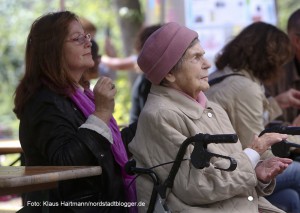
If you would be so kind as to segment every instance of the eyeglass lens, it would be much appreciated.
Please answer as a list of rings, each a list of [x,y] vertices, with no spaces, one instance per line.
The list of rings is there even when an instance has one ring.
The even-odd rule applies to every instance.
[[[86,42],[86,41],[90,41],[91,39],[91,35],[90,34],[86,34],[86,35],[81,34],[76,40],[77,40],[79,44],[82,44]]]

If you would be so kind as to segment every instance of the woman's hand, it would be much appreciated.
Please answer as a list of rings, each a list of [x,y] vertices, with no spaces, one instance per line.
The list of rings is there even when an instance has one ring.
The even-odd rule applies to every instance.
[[[295,89],[289,89],[289,90],[279,94],[275,98],[277,102],[282,109],[288,108],[289,107],[300,108],[300,91],[299,91]]]
[[[95,110],[94,115],[98,117],[108,124],[113,112],[115,103],[114,102],[114,98],[116,93],[116,89],[115,86],[110,78],[106,77],[101,77],[97,82],[93,90],[95,99]]]
[[[259,137],[255,135],[251,145],[250,144],[250,148],[254,149],[256,151],[261,155],[271,146],[276,143],[280,142],[283,140],[287,139],[288,135],[284,134],[274,133],[266,133]]]
[[[293,124],[291,125],[299,127],[300,125],[300,115],[299,115],[293,120]]]
[[[292,160],[287,158],[272,157],[272,158],[267,159],[258,163],[255,169],[256,174],[258,179],[259,180],[264,183],[268,183],[269,182],[279,174],[283,172],[288,166],[288,165],[292,163]]]

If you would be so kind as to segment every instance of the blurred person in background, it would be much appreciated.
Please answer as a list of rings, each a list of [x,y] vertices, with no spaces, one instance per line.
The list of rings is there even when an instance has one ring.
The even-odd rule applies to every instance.
[[[300,9],[296,9],[290,16],[288,20],[287,27],[287,31],[291,44],[292,44],[294,56],[285,66],[285,71],[280,80],[275,82],[271,85],[266,85],[267,94],[274,96],[278,96],[283,93],[285,93],[288,95],[285,102],[286,102],[283,107],[283,115],[277,119],[287,125],[300,126],[300,118],[299,114],[300,104],[300,59]]]
[[[91,35],[91,39],[95,39],[96,33],[97,35],[97,28],[94,23],[91,22],[91,21],[84,17],[79,17],[79,20],[85,32],[90,34]]]
[[[282,104],[288,99],[284,93],[279,97],[265,97],[265,90],[263,85],[272,82],[277,82],[283,72],[283,67],[291,57],[292,53],[288,36],[282,31],[273,25],[262,22],[256,22],[246,27],[222,49],[216,60],[217,71],[209,75],[210,88],[206,93],[208,99],[218,104],[225,109],[238,136],[244,149],[250,146],[254,137],[262,132],[267,124],[271,122],[282,113]],[[300,212],[300,162],[293,162],[284,172],[276,177],[276,185],[273,193],[266,197],[272,204],[288,212],[293,213]],[[267,150],[261,158],[265,159],[273,156],[271,150]],[[289,136],[289,141],[300,140],[300,138],[295,136],[293,137]]]
[[[94,62],[94,66],[86,70],[88,71],[84,72],[83,78],[82,78],[80,83],[86,87],[84,88],[88,88],[92,89],[95,85],[91,85],[91,80],[95,80],[99,78],[100,76],[99,69],[99,65],[101,61],[101,56],[102,55],[98,54],[99,50],[99,47],[96,41],[95,40],[91,40],[91,50],[92,58]],[[90,88],[91,86],[92,88]]]
[[[140,113],[145,104],[149,92],[151,87],[151,83],[145,76],[140,69],[137,64],[137,57],[141,50],[145,42],[150,35],[162,26],[159,23],[154,25],[146,26],[141,29],[140,30],[137,35],[135,43],[135,52],[137,53],[128,57],[122,58],[103,56],[102,59],[102,63],[114,70],[134,70],[139,74],[133,84],[131,91],[131,101],[130,120],[130,124],[137,122]]]

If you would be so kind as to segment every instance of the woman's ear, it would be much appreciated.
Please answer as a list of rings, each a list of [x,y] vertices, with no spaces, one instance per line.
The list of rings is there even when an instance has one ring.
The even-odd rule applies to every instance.
[[[172,83],[175,82],[176,79],[173,73],[171,72],[169,72],[165,78],[166,80]]]
[[[296,36],[295,40],[294,41],[294,45],[296,48],[297,53],[300,49],[300,36]]]
[[[290,33],[289,36],[291,43],[293,47],[296,52],[300,50],[300,37],[297,35],[293,33]]]

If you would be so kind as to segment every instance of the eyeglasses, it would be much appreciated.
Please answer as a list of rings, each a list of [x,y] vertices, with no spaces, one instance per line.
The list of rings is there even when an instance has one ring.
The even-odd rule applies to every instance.
[[[90,42],[91,40],[91,36],[92,35],[88,34],[83,35],[85,34],[81,34],[76,38],[72,38],[74,39],[67,40],[67,42],[75,42],[79,45],[81,45],[85,43],[86,41]]]

